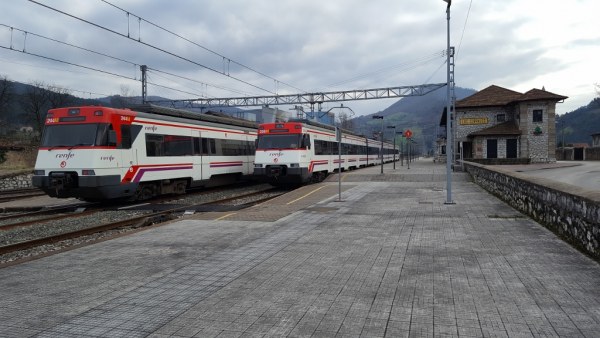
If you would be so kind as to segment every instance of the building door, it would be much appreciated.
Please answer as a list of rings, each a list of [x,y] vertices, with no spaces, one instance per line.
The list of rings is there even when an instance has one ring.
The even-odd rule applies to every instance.
[[[497,139],[488,139],[487,142],[487,158],[497,158],[497,153],[498,155],[497,148]]]
[[[584,148],[574,148],[574,160],[577,161],[583,161],[584,159]]]
[[[517,158],[517,139],[507,139],[506,142],[506,158]]]
[[[472,146],[472,142],[463,142],[463,154],[464,158],[469,159],[474,158]]]

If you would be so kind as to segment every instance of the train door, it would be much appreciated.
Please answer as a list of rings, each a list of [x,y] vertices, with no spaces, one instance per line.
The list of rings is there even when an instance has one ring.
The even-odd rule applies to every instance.
[[[210,179],[213,173],[211,169],[211,162],[216,162],[216,157],[217,153],[216,146],[216,138],[211,138],[209,133],[203,132],[201,135],[201,170],[202,180],[206,180]]]
[[[139,154],[137,153],[138,147],[132,147],[134,139],[137,135],[141,129],[141,126],[127,124],[127,125],[124,124],[120,126],[121,130],[121,140],[120,144],[117,144],[118,152],[121,157],[121,161],[122,165],[126,168],[130,168],[138,165],[138,158]]]
[[[202,141],[202,136],[200,131],[192,131],[193,148],[194,153],[193,160],[193,166],[194,180],[202,180],[203,167],[202,144],[201,139]]]
[[[255,137],[251,135],[246,135],[244,139],[246,140],[244,149],[246,149],[245,158],[245,169],[244,174],[248,174],[249,175],[253,173],[254,169],[254,165],[255,147],[255,143],[256,137]]]

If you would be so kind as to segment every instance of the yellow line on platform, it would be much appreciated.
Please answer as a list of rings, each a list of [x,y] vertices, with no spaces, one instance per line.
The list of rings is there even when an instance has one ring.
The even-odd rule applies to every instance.
[[[298,198],[287,203],[287,205],[293,204],[294,203],[308,196],[325,187],[327,187],[324,185],[320,187]]]
[[[215,219],[216,220],[221,220],[230,216],[237,214],[238,213],[230,213]]]

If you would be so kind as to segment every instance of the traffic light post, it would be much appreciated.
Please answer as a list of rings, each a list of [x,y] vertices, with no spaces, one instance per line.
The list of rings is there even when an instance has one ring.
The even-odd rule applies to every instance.
[[[411,130],[409,129],[408,129],[402,134],[406,137],[407,143],[407,151],[408,149],[407,156],[407,169],[410,169],[410,159],[411,161],[410,154],[410,148],[411,138],[413,134]]]

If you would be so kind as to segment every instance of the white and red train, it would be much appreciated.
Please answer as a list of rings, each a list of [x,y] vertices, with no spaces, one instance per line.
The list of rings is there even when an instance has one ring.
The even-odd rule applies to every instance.
[[[102,200],[120,198],[143,200],[162,194],[183,193],[189,188],[216,185],[236,180],[253,173],[254,149],[257,132],[257,124],[247,121],[146,105],[135,110],[90,106],[52,109],[48,113],[31,183],[53,197],[75,197],[86,200]]]
[[[285,123],[269,123],[259,125],[254,166],[254,173],[255,177],[276,185],[283,184],[299,184],[312,181],[317,182],[323,180],[328,174],[338,170],[340,163],[340,158],[337,145],[335,127],[306,120],[292,120]],[[381,149],[381,142],[345,131],[341,134],[341,167],[342,171],[380,164],[382,156],[384,162],[394,161],[394,153],[399,154],[392,143],[383,143],[383,153]]]

